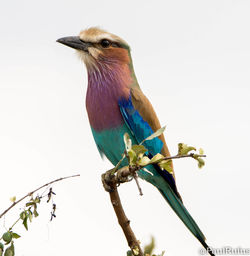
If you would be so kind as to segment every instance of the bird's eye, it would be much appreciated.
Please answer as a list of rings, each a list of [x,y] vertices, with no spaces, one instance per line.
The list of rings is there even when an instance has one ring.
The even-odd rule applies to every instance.
[[[101,46],[104,48],[108,48],[111,44],[111,42],[109,40],[105,39],[104,38],[101,42]]]

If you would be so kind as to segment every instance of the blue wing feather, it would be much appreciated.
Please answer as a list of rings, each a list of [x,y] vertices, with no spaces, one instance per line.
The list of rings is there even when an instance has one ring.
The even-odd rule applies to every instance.
[[[131,96],[128,100],[124,99],[120,100],[119,103],[120,109],[124,119],[131,132],[137,140],[137,144],[138,144],[153,133],[154,132],[147,122],[143,120],[143,119],[139,113],[134,107],[132,103]],[[144,142],[143,144],[148,150],[148,154],[149,158],[150,158],[156,154],[161,152],[161,150],[163,146],[163,142],[157,137],[156,138]],[[158,165],[154,165],[154,167],[159,174],[166,180],[172,189],[181,201],[181,197],[177,190],[176,184],[173,176],[168,172],[164,170],[161,170],[159,166]]]
[[[120,110],[127,125],[139,144],[140,143],[146,138],[152,134],[154,133],[154,132],[147,122],[143,120],[143,119],[139,113],[134,107],[132,103],[131,96],[130,96],[128,100],[126,99],[121,99],[119,102]],[[154,139],[146,141],[143,144],[148,150],[152,155],[154,155],[161,152],[161,150],[163,146],[163,142],[158,138],[154,138]]]

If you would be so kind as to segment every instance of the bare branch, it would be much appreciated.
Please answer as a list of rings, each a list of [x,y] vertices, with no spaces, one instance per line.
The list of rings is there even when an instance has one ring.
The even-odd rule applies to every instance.
[[[130,221],[125,214],[124,209],[123,209],[117,188],[116,179],[112,179],[116,176],[112,174],[111,175],[112,169],[111,172],[108,172],[102,175],[102,179],[104,186],[106,190],[105,183],[109,188],[109,192],[111,203],[113,207],[117,217],[119,225],[120,225],[126,238],[128,244],[132,251],[133,255],[139,256],[143,256],[143,252],[140,246],[139,242],[136,238],[134,233],[130,225]]]

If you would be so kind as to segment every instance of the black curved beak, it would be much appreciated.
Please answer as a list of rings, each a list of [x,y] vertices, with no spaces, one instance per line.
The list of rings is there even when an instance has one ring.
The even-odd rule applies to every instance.
[[[75,49],[80,50],[87,52],[88,52],[88,48],[91,44],[92,43],[82,41],[79,37],[80,36],[72,36],[68,37],[64,37],[57,40],[56,42],[58,42],[65,45]]]

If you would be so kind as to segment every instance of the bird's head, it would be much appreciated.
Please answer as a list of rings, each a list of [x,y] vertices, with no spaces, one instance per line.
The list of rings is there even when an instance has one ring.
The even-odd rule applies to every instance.
[[[124,40],[117,36],[95,27],[91,28],[87,29],[80,32],[79,36],[66,37],[58,39],[57,42],[61,43],[72,48],[76,49],[80,57],[84,62],[89,72],[90,71],[102,68],[112,69],[112,65],[119,66],[128,66],[133,73],[132,61],[130,54],[130,49],[128,45]]]

